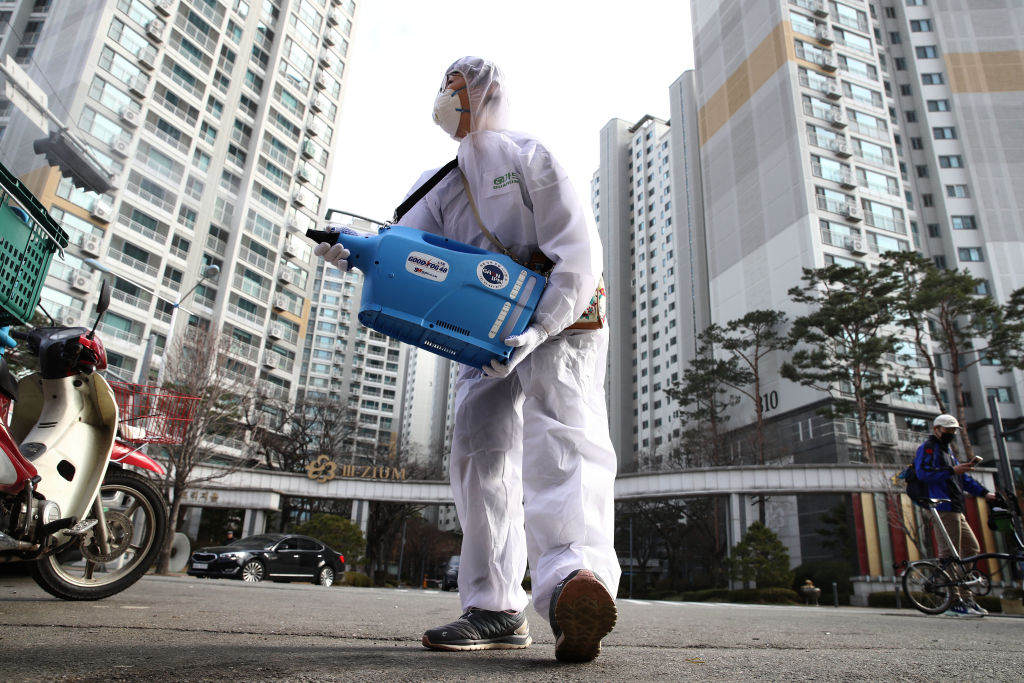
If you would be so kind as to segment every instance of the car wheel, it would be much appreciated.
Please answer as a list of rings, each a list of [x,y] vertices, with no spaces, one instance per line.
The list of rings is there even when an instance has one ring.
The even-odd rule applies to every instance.
[[[243,565],[241,577],[243,581],[250,582],[261,582],[265,577],[265,569],[263,564],[258,560],[250,560]]]
[[[317,582],[320,586],[329,587],[333,585],[335,578],[335,573],[331,567],[325,566],[318,571]]]

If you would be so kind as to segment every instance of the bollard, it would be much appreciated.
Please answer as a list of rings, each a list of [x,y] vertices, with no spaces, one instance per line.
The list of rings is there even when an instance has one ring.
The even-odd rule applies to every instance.
[[[426,589],[428,586],[427,578],[427,574],[423,574],[422,589]]]
[[[833,601],[834,607],[839,608],[839,600],[838,593],[837,582],[832,582]]]

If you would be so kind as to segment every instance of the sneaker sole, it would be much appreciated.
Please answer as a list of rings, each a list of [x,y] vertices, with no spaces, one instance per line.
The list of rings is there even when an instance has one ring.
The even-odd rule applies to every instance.
[[[533,643],[530,635],[523,636],[505,637],[497,639],[465,641],[459,642],[433,643],[425,634],[422,639],[423,646],[430,649],[446,651],[466,651],[500,649],[525,649]]]
[[[556,642],[555,655],[560,662],[586,662],[595,659],[601,651],[601,641],[613,628],[617,619],[617,611],[614,601],[606,589],[589,570],[582,570],[562,588],[555,610],[555,618],[561,633]]]

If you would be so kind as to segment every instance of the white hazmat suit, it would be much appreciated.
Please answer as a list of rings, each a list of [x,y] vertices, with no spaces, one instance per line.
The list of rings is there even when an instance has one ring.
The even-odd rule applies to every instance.
[[[615,597],[621,572],[613,545],[614,480],[617,464],[608,431],[604,386],[608,330],[567,330],[589,304],[603,268],[600,239],[564,172],[545,147],[527,135],[506,130],[507,104],[500,70],[486,60],[470,57],[455,62],[446,73],[458,72],[465,78],[470,101],[471,131],[460,140],[457,162],[469,185],[484,225],[523,263],[538,248],[555,264],[531,322],[533,339],[543,342],[531,351],[528,346],[513,351],[511,366],[523,351],[529,351],[506,377],[486,376],[480,368],[461,366],[457,382],[450,473],[453,493],[464,534],[459,579],[462,606],[494,611],[525,609],[529,599],[520,585],[529,559],[535,609],[546,617],[553,587],[575,569],[590,569]],[[401,224],[495,251],[474,216],[459,173],[452,171],[400,220]],[[434,173],[425,173],[415,188]]]

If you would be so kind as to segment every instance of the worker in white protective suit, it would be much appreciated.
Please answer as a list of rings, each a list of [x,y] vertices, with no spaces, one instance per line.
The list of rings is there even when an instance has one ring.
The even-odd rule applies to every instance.
[[[553,263],[547,286],[526,331],[504,341],[515,349],[508,361],[481,368],[461,366],[456,386],[454,431],[450,463],[451,486],[464,535],[458,581],[464,614],[454,622],[426,631],[422,642],[428,648],[444,650],[512,649],[528,647],[532,642],[524,611],[529,600],[521,584],[529,561],[535,609],[548,618],[556,637],[556,657],[563,661],[592,661],[616,619],[615,596],[621,572],[613,544],[614,482],[617,462],[608,431],[604,386],[608,337],[606,329],[570,329],[592,302],[603,270],[600,239],[564,172],[545,147],[532,137],[506,129],[507,101],[501,73],[494,63],[470,56],[456,61],[446,72],[434,109],[434,121],[459,143],[458,170],[449,173],[402,217],[401,224],[494,251],[498,250],[481,225],[522,264],[539,250]],[[315,252],[345,270],[347,253],[343,246],[320,244]]]

